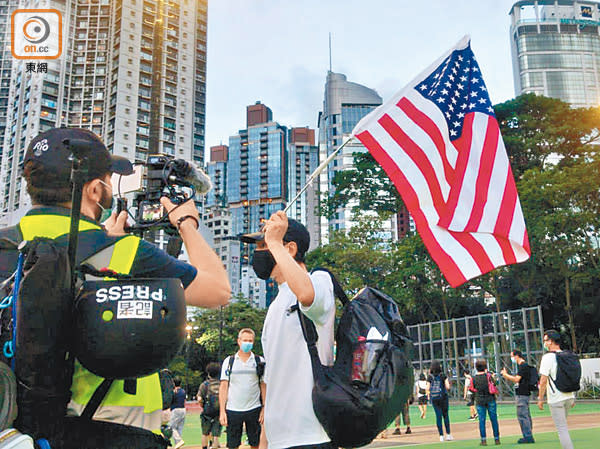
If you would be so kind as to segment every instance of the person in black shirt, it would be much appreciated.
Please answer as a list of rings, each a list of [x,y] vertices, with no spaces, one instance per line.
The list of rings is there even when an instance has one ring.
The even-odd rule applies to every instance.
[[[440,441],[444,441],[444,435],[442,425],[442,418],[444,421],[446,432],[445,440],[449,441],[453,440],[450,430],[450,421],[448,412],[449,408],[448,391],[451,386],[446,375],[442,373],[441,364],[437,361],[433,361],[430,368],[430,375],[427,380],[428,384],[427,393],[429,399],[433,406],[436,416],[436,423],[440,437]]]
[[[511,360],[517,363],[518,367],[518,371],[516,375],[510,375],[504,367],[500,373],[504,378],[516,384],[516,396],[517,418],[519,422],[523,436],[517,443],[522,444],[535,443],[532,433],[532,421],[529,408],[530,386],[531,367],[526,362],[521,351],[514,349],[511,353]]]
[[[488,372],[486,360],[478,360],[476,363],[476,374],[473,378],[473,385],[476,390],[475,397],[476,406],[479,419],[479,426],[481,441],[481,446],[487,446],[486,437],[486,413],[488,413],[491,421],[496,446],[500,444],[499,429],[498,425],[496,399],[495,394],[490,392],[490,382],[495,385],[495,381],[492,375]]]
[[[174,381],[175,386],[174,391],[173,400],[171,406],[171,417],[169,425],[173,431],[173,435],[175,442],[174,449],[180,448],[184,443],[182,436],[186,413],[185,404],[186,394],[185,390],[181,387],[181,378],[175,378]]]

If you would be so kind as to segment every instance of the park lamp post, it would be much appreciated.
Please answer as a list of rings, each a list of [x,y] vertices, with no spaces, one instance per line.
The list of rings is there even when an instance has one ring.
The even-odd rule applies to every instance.
[[[189,393],[189,382],[188,378],[189,368],[189,354],[191,342],[191,332],[193,328],[190,324],[187,324],[185,328],[187,333],[186,338],[187,339],[186,344],[187,345],[186,352],[186,360],[185,379],[186,387],[185,389],[186,393],[186,397]]]

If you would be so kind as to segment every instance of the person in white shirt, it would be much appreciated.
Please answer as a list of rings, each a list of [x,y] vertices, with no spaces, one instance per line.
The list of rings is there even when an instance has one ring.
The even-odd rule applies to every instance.
[[[264,363],[260,357],[255,355],[252,350],[256,332],[249,328],[244,328],[239,331],[237,342],[239,347],[238,352],[232,356],[227,357],[222,364],[219,393],[219,419],[222,426],[227,427],[227,448],[234,449],[239,447],[241,443],[243,424],[245,426],[249,444],[252,448],[258,448],[261,428],[264,418],[264,411],[262,405],[265,399],[265,385],[259,367]]]
[[[267,365],[265,377],[266,391],[264,434],[261,438],[261,448],[268,444],[269,449],[301,448],[306,449],[328,449],[333,447],[329,437],[315,415],[312,404],[313,375],[309,353],[303,335],[296,306],[314,323],[319,337],[317,345],[321,363],[325,365],[333,365],[333,336],[335,313],[335,304],[332,280],[327,272],[319,271],[309,274],[304,262],[304,257],[309,248],[310,236],[305,226],[280,211],[271,216],[262,229],[264,236],[253,234],[243,236],[241,241],[257,244],[253,257],[252,265],[257,275],[262,279],[273,278],[279,284],[279,293],[270,306],[263,326],[262,343]]]
[[[418,407],[420,411],[422,420],[426,418],[427,405],[428,401],[427,398],[429,385],[427,381],[424,373],[421,373],[418,380],[415,385],[415,389],[417,396]]]
[[[464,392],[463,396],[467,403],[470,408],[470,415],[469,420],[474,420],[478,418],[475,406],[474,397],[474,393],[470,389],[473,380],[471,374],[469,370],[465,370],[463,374],[464,374],[465,379]]]
[[[575,392],[564,393],[558,390],[553,381],[557,375],[557,367],[556,352],[561,352],[560,341],[560,334],[555,330],[551,329],[544,333],[543,342],[544,348],[550,352],[543,355],[540,365],[539,373],[540,375],[538,405],[539,410],[543,410],[544,396],[547,392],[547,400],[553,420],[555,424],[561,445],[563,449],[573,449],[573,445],[568,431],[567,418],[568,413],[575,403]]]

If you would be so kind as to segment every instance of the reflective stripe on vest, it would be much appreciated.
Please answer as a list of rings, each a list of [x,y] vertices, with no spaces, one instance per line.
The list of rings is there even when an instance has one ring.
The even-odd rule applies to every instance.
[[[114,381],[106,396],[95,414],[93,419],[140,427],[160,434],[162,407],[162,395],[158,373],[137,379],[137,390],[135,396],[124,392],[124,381]],[[85,260],[97,269],[107,267],[119,273],[130,274],[140,240],[137,236],[126,236],[111,246]],[[21,218],[20,227],[24,240],[31,240],[36,237],[56,238],[69,232],[70,224],[70,217],[58,215],[32,215]],[[79,417],[103,379],[88,371],[76,359],[74,369],[73,380],[71,389],[72,397],[66,414]],[[101,226],[81,220],[79,226],[79,230],[101,230]]]

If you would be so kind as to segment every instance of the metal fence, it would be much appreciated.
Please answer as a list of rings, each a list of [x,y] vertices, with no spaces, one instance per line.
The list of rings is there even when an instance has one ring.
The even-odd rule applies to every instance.
[[[538,367],[543,353],[543,322],[541,306],[492,313],[408,326],[414,344],[413,365],[417,379],[420,373],[427,373],[432,361],[437,360],[442,364],[443,370],[450,378],[455,386],[450,393],[452,398],[462,398],[465,377],[464,370],[474,372],[475,360],[483,358],[487,360],[488,368],[491,372],[498,373],[500,394],[499,399],[507,399],[514,395],[514,384],[503,379],[499,374],[501,369],[505,368],[514,375],[516,370],[510,359],[511,349],[520,349],[528,363]]]

